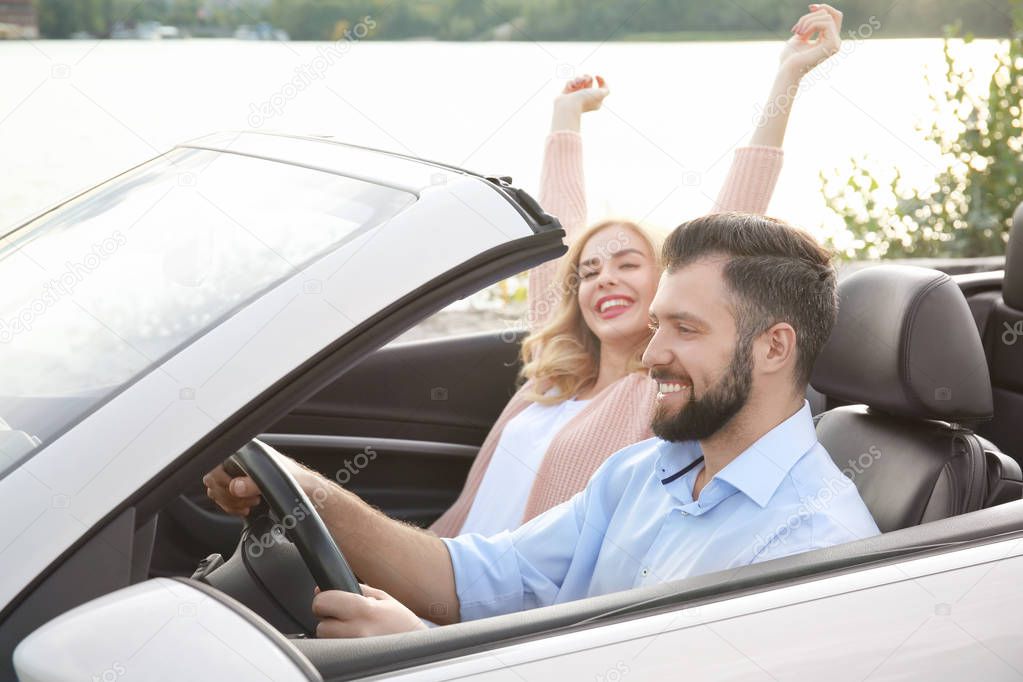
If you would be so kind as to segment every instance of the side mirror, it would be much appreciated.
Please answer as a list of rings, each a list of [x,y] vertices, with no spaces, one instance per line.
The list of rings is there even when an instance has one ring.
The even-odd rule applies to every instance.
[[[291,642],[242,604],[208,586],[186,579],[157,578],[113,592],[73,609],[37,629],[17,646],[12,659],[20,682],[66,682],[85,679],[114,682],[120,679],[180,679],[191,680],[270,679],[281,682],[322,682],[322,676]]]

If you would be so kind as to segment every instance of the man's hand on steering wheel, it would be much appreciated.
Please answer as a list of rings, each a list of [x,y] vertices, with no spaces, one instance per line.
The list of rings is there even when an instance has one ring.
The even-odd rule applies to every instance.
[[[337,590],[320,591],[317,587],[312,604],[312,611],[319,621],[316,632],[318,638],[341,638],[362,637],[400,633],[428,628],[411,610],[382,590],[360,583],[363,595]]]
[[[228,514],[244,517],[260,502],[261,492],[255,482],[249,476],[233,476],[227,472],[222,463],[205,475],[203,481],[207,488],[207,496]],[[309,496],[316,487],[326,484],[319,475],[290,458],[280,457],[290,474]]]
[[[383,590],[361,585],[339,547],[336,533],[325,522],[323,513],[336,530],[344,517],[356,516],[355,526],[376,523],[421,544],[414,550],[414,556],[432,558],[439,571],[450,570],[450,560],[439,539],[421,532],[412,533],[400,523],[386,518],[353,495],[338,489],[326,478],[283,455],[255,438],[222,464],[203,477],[210,498],[226,512],[246,518],[241,541],[232,561],[255,539],[269,521],[287,530],[285,537],[292,542],[318,588],[311,602],[312,623],[300,617],[306,632],[324,637],[349,637],[405,632],[426,627],[414,612]],[[266,515],[250,513],[263,499],[267,504]],[[457,597],[446,592],[440,597],[447,604]],[[214,572],[206,576],[211,585],[217,586]],[[365,550],[366,543],[352,542]],[[455,592],[452,574],[450,592]]]

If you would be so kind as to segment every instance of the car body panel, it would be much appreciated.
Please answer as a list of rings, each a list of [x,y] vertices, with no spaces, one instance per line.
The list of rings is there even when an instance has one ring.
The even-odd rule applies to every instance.
[[[216,133],[190,141],[180,146],[253,156],[330,172],[396,188],[417,195],[426,189],[465,176],[465,172],[436,164],[333,141],[327,138],[314,139],[282,135],[244,131]]]
[[[513,679],[635,679],[792,680],[1018,679],[1023,669],[1023,652],[1018,645],[1023,632],[1023,595],[1018,588],[1018,576],[1023,567],[1023,541],[1014,539],[768,590],[748,595],[537,639],[407,671],[366,678],[417,681],[460,679],[503,681]]]
[[[281,636],[253,626],[250,615],[189,585],[169,579],[154,579],[125,588],[73,609],[43,626],[23,641],[15,651],[14,662],[21,682],[67,682],[84,679],[115,680],[123,677],[154,682],[180,680],[266,679],[281,682],[308,682],[322,679],[301,656],[296,656]],[[79,646],[64,646],[73,641]]]
[[[492,248],[534,233],[506,199],[479,178],[461,175],[444,184],[422,190],[418,201],[375,231],[362,234],[298,272],[152,370],[0,481],[0,511],[10,522],[0,529],[0,562],[9,567],[0,586],[0,604],[6,604],[89,529],[217,425],[353,327],[447,271]]]

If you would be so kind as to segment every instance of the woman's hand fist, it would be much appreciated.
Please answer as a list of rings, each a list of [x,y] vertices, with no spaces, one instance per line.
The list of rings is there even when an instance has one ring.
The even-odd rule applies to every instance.
[[[600,108],[604,99],[610,92],[604,79],[598,74],[595,78],[589,75],[583,75],[570,80],[566,84],[562,92],[556,100],[556,106],[564,106],[576,108],[581,112],[595,111]]]
[[[792,70],[799,77],[803,76],[829,57],[838,52],[841,45],[840,34],[843,14],[827,4],[811,4],[809,13],[801,17],[791,29],[794,35],[786,43],[780,58],[781,68]]]

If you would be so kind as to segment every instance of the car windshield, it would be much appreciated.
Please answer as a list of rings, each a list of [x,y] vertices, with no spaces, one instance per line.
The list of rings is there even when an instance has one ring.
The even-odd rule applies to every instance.
[[[177,149],[82,195],[0,239],[0,478],[17,462],[42,447],[151,368],[251,300],[318,257],[391,218],[417,199],[401,190],[307,168],[239,155],[193,149]]]

